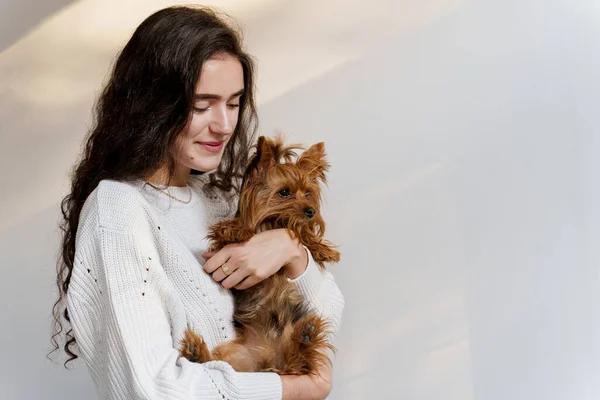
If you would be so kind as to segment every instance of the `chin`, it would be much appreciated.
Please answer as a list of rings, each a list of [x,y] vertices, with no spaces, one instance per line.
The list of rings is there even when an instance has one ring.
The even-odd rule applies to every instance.
[[[215,170],[218,168],[218,164],[214,165],[214,164],[207,165],[209,164],[202,164],[200,165],[192,165],[189,167],[193,170],[199,171],[204,173],[206,172],[210,172]]]
[[[188,155],[187,158],[187,163],[185,163],[188,168],[199,171],[206,172],[212,171],[217,169],[221,161],[223,156],[223,152],[218,153],[200,152],[195,152]]]
[[[214,161],[210,159],[210,162],[203,162],[195,163],[191,165],[189,165],[189,168],[199,171],[205,172],[209,172],[217,169],[220,163],[221,159],[219,156],[219,159]]]

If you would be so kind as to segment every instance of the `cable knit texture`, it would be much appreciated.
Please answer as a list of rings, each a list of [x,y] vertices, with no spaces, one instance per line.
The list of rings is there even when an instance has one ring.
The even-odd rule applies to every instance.
[[[234,371],[227,363],[217,361],[196,365],[179,356],[177,349],[186,326],[201,334],[210,349],[233,338],[235,334],[232,320],[233,304],[231,293],[212,280],[202,267],[205,261],[200,254],[208,249],[207,226],[224,219],[232,218],[236,210],[237,198],[215,189],[211,195],[202,190],[208,176],[191,176],[188,188],[169,187],[164,190],[186,203],[176,201],[142,181],[124,182],[105,180],[90,195],[83,208],[77,233],[75,263],[67,296],[67,306],[81,354],[87,365],[96,385],[100,399],[281,399],[281,379],[275,373],[242,373]],[[339,328],[344,301],[331,273],[320,271],[311,256],[305,273],[292,281],[311,305],[329,319],[336,333]]]

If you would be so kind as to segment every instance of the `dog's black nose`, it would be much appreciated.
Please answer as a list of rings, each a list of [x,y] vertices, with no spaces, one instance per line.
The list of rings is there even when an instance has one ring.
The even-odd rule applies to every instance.
[[[315,214],[315,210],[313,208],[309,207],[308,207],[304,209],[304,213],[308,218],[312,218]]]

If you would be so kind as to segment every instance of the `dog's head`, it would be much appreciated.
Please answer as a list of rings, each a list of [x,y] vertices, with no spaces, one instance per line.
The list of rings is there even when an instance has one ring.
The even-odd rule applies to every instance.
[[[329,167],[327,162],[323,143],[317,143],[298,156],[295,151],[302,148],[296,145],[285,146],[281,138],[272,139],[262,136],[258,140],[255,152],[251,159],[245,175],[240,198],[239,215],[257,229],[287,228],[300,237],[309,232],[322,237],[324,230],[324,221],[320,214],[321,194],[321,185],[326,183],[326,173]]]

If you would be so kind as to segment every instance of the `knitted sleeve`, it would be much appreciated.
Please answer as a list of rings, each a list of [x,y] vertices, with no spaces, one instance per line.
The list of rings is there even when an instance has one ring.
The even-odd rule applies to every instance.
[[[74,332],[83,358],[87,363],[102,398],[133,399],[282,399],[280,376],[273,373],[240,373],[233,370],[228,364],[218,361],[201,364],[192,363],[180,357],[175,347],[170,324],[174,288],[158,261],[158,256],[154,257],[152,239],[140,234],[99,226],[95,229],[85,231],[79,241],[73,274],[67,297],[67,304]]]
[[[339,330],[341,323],[344,306],[344,298],[330,271],[325,270],[321,270],[314,260],[310,252],[306,249],[308,257],[308,265],[303,274],[294,279],[289,279],[290,282],[294,283],[300,292],[311,306],[329,320],[334,336]]]

